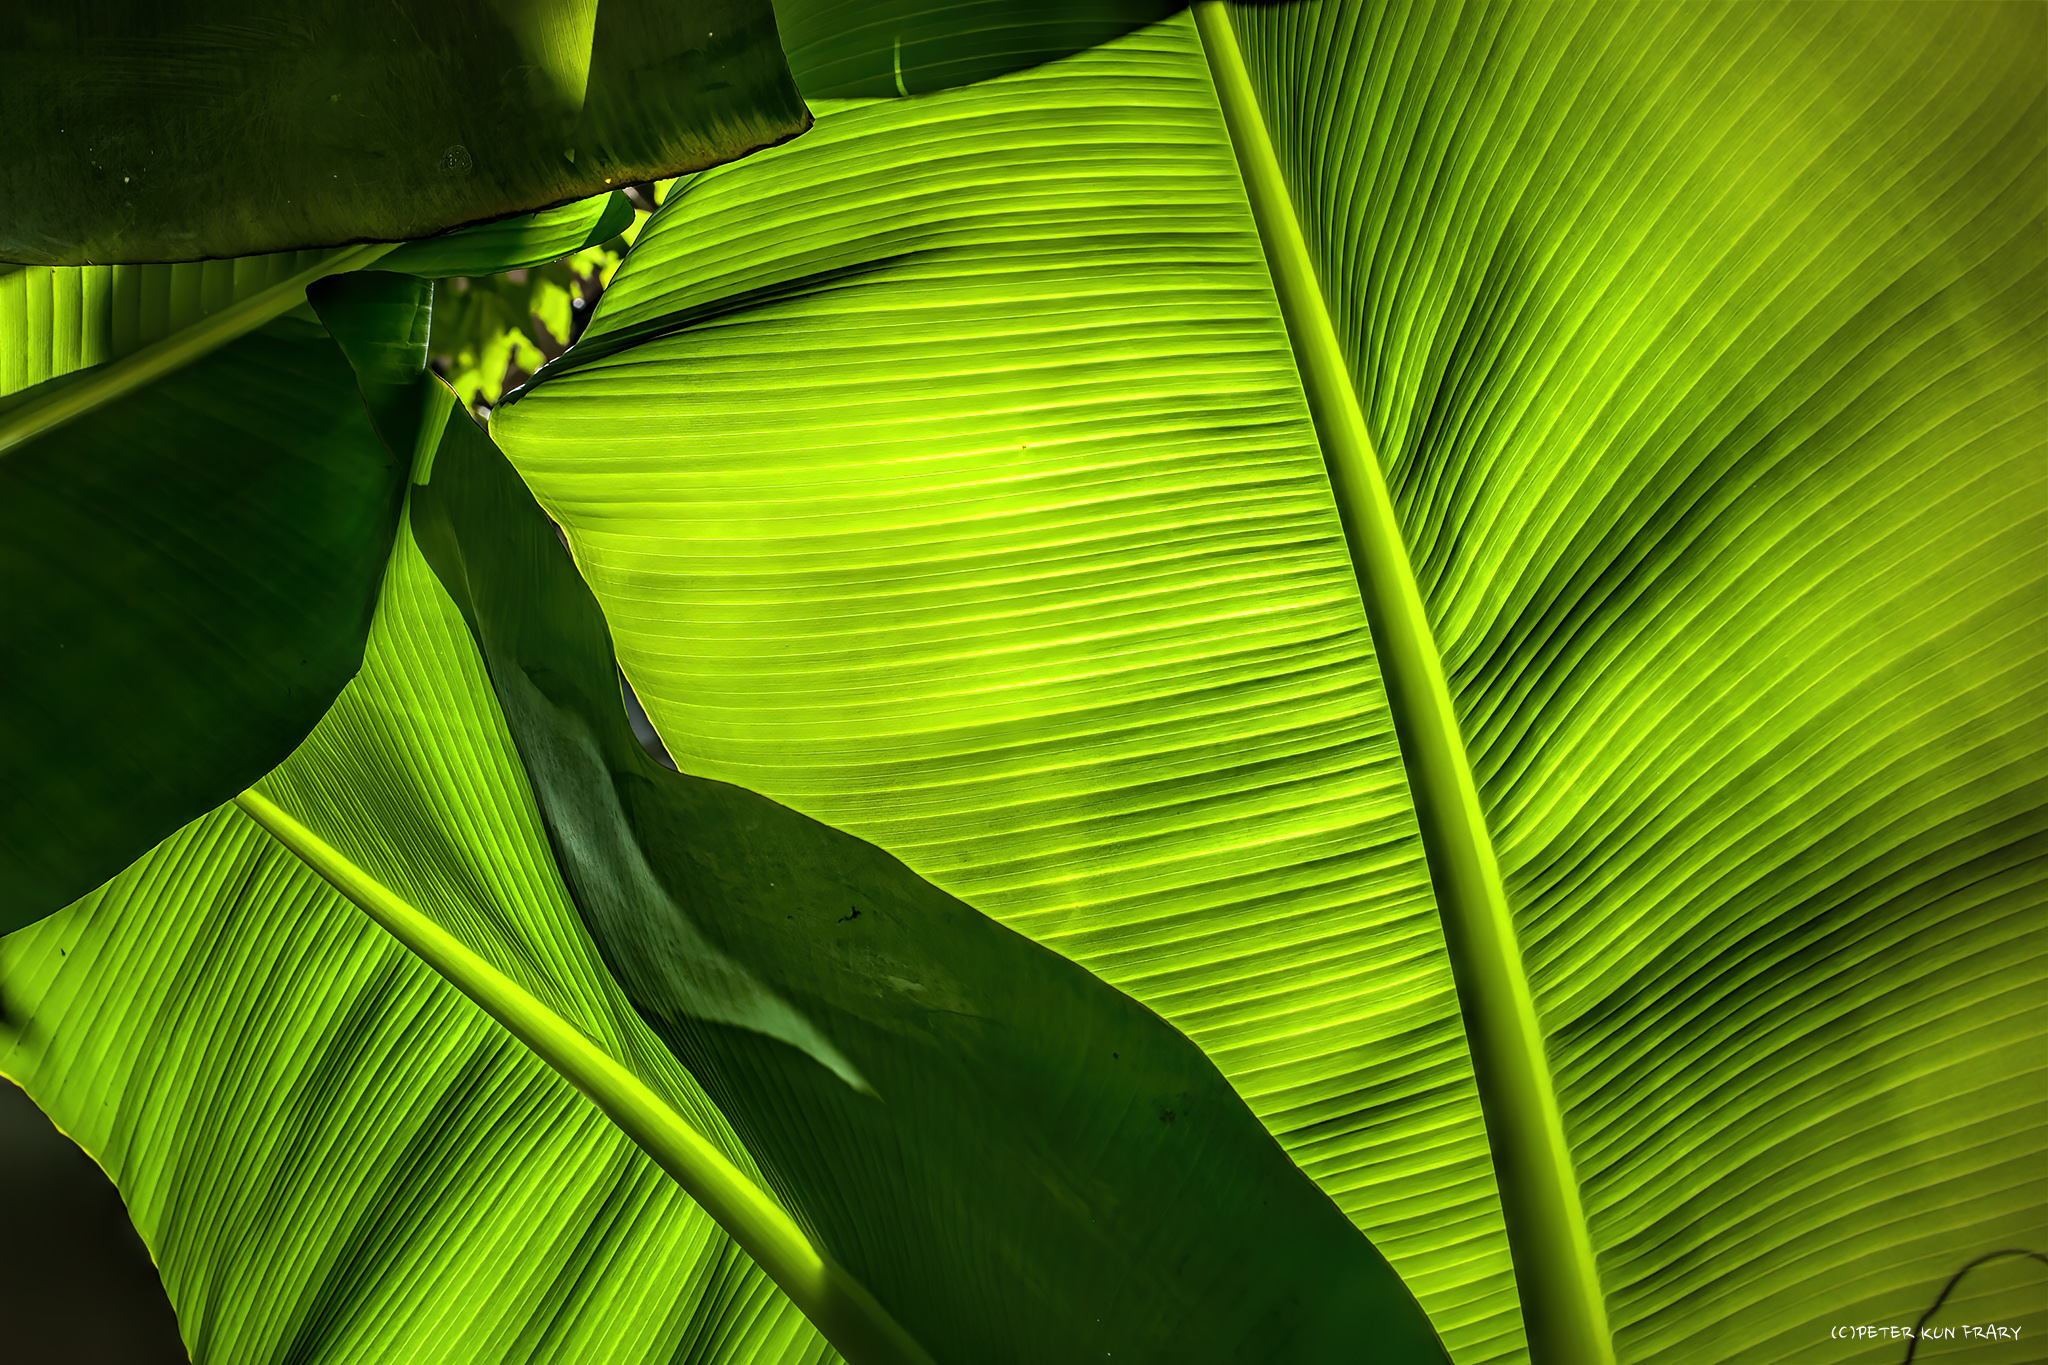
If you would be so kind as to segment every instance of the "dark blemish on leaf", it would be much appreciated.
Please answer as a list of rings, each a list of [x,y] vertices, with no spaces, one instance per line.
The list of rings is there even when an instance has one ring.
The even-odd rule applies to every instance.
[[[1167,1124],[1171,1124],[1175,1122],[1175,1111],[1169,1108],[1167,1109],[1162,1109],[1159,1116],[1160,1122]]]
[[[836,922],[842,923],[846,923],[856,919],[860,916],[860,910],[856,907],[850,907],[850,912],[848,916],[842,917]]]
[[[1120,1060],[1120,1054],[1113,1052],[1112,1057],[1113,1061],[1116,1060]]]

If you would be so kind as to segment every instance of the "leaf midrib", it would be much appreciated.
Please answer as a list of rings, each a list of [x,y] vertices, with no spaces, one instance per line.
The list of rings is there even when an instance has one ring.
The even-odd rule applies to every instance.
[[[1593,1251],[1539,1024],[1495,854],[1434,635],[1358,397],[1244,61],[1221,0],[1196,0],[1195,20],[1329,475],[1395,726],[1441,920],[1487,1130],[1532,1361],[1539,1365],[1610,1365],[1614,1358]]]
[[[851,1365],[933,1365],[932,1359],[867,1291],[833,1260],[821,1254],[781,1205],[757,1186],[656,1092],[564,1018],[257,791],[237,795],[233,803],[279,843],[522,1042],[547,1065],[578,1089],[691,1196],[789,1297]]]
[[[45,382],[42,391],[0,413],[0,455],[113,402],[208,355],[305,302],[305,288],[328,275],[366,268],[404,243],[375,243],[344,248],[313,263],[285,280],[210,313],[187,326],[118,360]]]

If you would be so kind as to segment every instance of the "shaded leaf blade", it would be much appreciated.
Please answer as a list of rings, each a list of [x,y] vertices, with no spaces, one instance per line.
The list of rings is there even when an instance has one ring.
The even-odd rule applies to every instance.
[[[170,377],[15,450],[0,462],[0,515],[8,523],[0,547],[9,613],[1,666],[15,689],[0,724],[8,780],[0,829],[5,924],[11,928],[48,914],[105,880],[180,824],[255,780],[293,750],[357,670],[401,501],[404,470],[371,430],[351,367],[319,325],[285,318]]]
[[[1370,1341],[1391,1360],[1442,1361],[1435,1334],[1391,1269],[1272,1141],[1206,1057],[1146,1008],[927,883],[882,851],[739,788],[678,773],[649,758],[632,735],[603,618],[547,520],[508,464],[472,426],[456,424],[435,458],[433,483],[414,495],[415,534],[476,631],[568,884],[604,958],[651,1027],[689,1064],[824,1246],[939,1360],[1027,1360],[1167,1352],[1187,1360],[1347,1361]]]

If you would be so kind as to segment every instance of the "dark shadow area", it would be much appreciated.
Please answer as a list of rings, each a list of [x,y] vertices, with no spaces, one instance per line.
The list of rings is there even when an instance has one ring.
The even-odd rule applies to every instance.
[[[0,1079],[0,1357],[13,1365],[183,1365],[187,1358],[157,1273],[112,1184],[87,1155],[55,1129],[18,1087]]]

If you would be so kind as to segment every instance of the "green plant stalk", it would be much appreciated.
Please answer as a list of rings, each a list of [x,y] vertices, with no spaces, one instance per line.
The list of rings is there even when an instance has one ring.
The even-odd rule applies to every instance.
[[[411,905],[406,903],[260,793],[248,790],[234,802],[275,839],[521,1041],[587,1097],[682,1187],[790,1297],[850,1365],[933,1365],[931,1358],[857,1282],[816,1247],[789,1215],[651,1089],[568,1022]]]
[[[1489,1140],[1531,1355],[1536,1365],[1612,1365],[1614,1355],[1594,1255],[1535,1009],[1495,854],[1435,641],[1375,450],[1240,49],[1221,0],[1197,0],[1192,9],[1270,270],[1334,493],[1393,716],[1442,922]]]
[[[113,362],[88,369],[70,383],[58,383],[52,391],[0,413],[0,457],[16,446],[34,439],[193,362],[305,302],[306,286],[325,276],[366,267],[405,243],[377,243],[345,248],[272,287],[231,304],[170,335]]]

